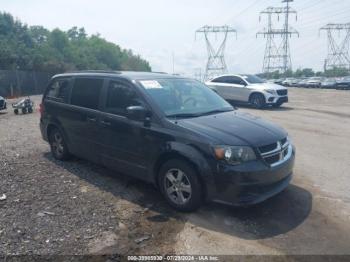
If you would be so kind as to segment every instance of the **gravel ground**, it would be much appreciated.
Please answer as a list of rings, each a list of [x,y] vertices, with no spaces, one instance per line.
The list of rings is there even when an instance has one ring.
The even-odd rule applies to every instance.
[[[288,130],[297,148],[297,159],[293,184],[285,191],[264,203],[248,208],[234,208],[213,204],[208,204],[195,213],[186,215],[175,212],[168,207],[154,188],[83,160],[75,159],[68,162],[58,162],[51,157],[48,146],[41,138],[38,126],[40,113],[15,116],[11,110],[0,113],[0,197],[5,194],[7,200],[0,200],[0,255],[25,254],[55,255],[90,254],[169,254],[174,252],[184,254],[350,254],[350,194],[348,188],[350,184],[350,148],[350,92],[331,90],[290,89],[290,103],[278,110],[256,110],[248,108],[239,109],[275,121]],[[40,100],[38,95],[35,99],[37,106]]]
[[[86,161],[75,159],[69,162],[60,162],[53,159],[49,152],[49,147],[41,138],[38,126],[39,118],[39,113],[15,116],[9,109],[7,113],[0,113],[0,195],[5,194],[7,199],[0,202],[0,254],[12,255],[17,254],[75,254],[144,253],[155,252],[160,254],[173,252],[173,240],[184,225],[182,219],[166,206],[159,194],[153,187],[134,180],[127,179],[102,167],[94,165]],[[34,97],[38,106],[40,97]]]

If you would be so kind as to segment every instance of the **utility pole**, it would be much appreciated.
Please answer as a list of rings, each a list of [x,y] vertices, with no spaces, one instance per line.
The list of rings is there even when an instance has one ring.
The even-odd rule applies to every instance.
[[[199,33],[204,34],[208,54],[208,58],[205,72],[204,79],[205,80],[212,78],[218,75],[227,73],[227,66],[225,61],[225,57],[224,53],[228,36],[231,33],[235,33],[237,38],[237,31],[231,27],[227,26],[228,25],[222,26],[210,26],[206,25],[197,30],[195,34],[196,35]],[[217,38],[218,33],[219,34],[223,35],[223,39],[218,49],[214,48],[209,38],[210,34],[215,34]]]
[[[172,52],[172,73],[174,76],[175,72],[175,59],[174,52]]]
[[[283,65],[284,71],[285,72],[290,68],[292,67],[291,63],[291,59],[289,49],[289,37],[288,39],[289,33],[289,3],[294,1],[292,0],[283,0],[282,3],[286,3],[285,21],[284,28],[284,33],[283,38],[284,36],[283,43],[283,48],[284,52],[283,57],[284,57],[283,61]]]
[[[260,16],[259,20],[261,20],[261,15],[267,15],[268,19],[268,26],[261,31],[258,32],[257,35],[262,35],[267,38],[265,51],[263,65],[263,73],[271,73],[277,71],[284,73],[292,69],[291,57],[290,52],[289,38],[293,35],[299,35],[299,33],[289,25],[289,18],[290,14],[295,14],[297,19],[297,12],[289,7],[289,3],[294,0],[283,0],[282,3],[286,3],[286,7],[269,7],[264,10],[260,12]],[[274,28],[272,24],[272,20],[273,16],[277,16],[278,20],[279,20],[280,15],[284,15],[284,25],[282,29],[278,29]],[[281,36],[283,42],[279,43],[275,40],[275,36]]]
[[[349,53],[350,31],[350,23],[338,24],[330,23],[320,28],[320,31],[326,31],[328,39],[328,54],[324,64],[324,71],[332,69],[341,68],[346,69],[350,71],[350,58]],[[339,36],[343,36],[342,41],[336,41],[334,35],[335,32],[337,32]],[[344,34],[340,33],[344,32]]]

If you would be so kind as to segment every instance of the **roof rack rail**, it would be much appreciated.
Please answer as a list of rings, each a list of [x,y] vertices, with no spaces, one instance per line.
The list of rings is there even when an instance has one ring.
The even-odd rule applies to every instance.
[[[121,72],[120,71],[106,70],[79,70],[75,71],[69,71],[65,73],[102,73],[117,74],[121,74]]]

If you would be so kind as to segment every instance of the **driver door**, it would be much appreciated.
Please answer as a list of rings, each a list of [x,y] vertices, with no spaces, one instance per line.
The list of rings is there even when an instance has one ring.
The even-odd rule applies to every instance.
[[[103,103],[103,111],[99,124],[102,131],[102,136],[100,136],[100,147],[102,147],[100,157],[103,164],[113,169],[142,179],[147,180],[148,153],[146,151],[150,148],[148,138],[144,135],[147,128],[142,122],[129,119],[126,112],[127,107],[132,106],[143,105],[143,101],[138,94],[135,87],[133,85],[122,80],[110,80],[104,92]]]

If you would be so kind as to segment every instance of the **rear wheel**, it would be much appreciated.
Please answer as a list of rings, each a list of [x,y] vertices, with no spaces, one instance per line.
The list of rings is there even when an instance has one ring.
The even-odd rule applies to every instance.
[[[264,108],[266,104],[265,97],[261,94],[254,94],[250,97],[249,101],[253,106],[255,108],[260,109]]]
[[[14,109],[14,112],[17,116],[19,112],[19,110],[18,109]]]
[[[162,193],[169,204],[177,210],[186,212],[193,211],[197,209],[201,206],[203,198],[202,197],[202,187],[198,177],[195,171],[187,162],[180,160],[171,160],[162,165],[160,170],[159,179],[159,185]]]
[[[49,135],[49,143],[51,148],[51,152],[54,158],[58,160],[65,160],[69,159],[70,156],[66,143],[62,134],[56,127],[55,129],[51,130],[51,131]]]
[[[33,108],[31,107],[28,108],[28,113],[33,113]]]

